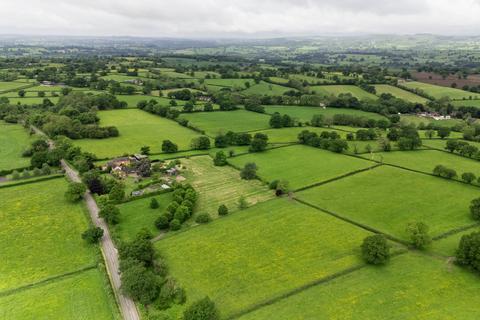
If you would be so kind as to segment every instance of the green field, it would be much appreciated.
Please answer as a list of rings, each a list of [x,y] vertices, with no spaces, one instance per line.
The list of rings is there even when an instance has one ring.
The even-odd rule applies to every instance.
[[[311,90],[317,92],[315,93],[319,95],[328,96],[332,95],[337,96],[340,94],[350,93],[353,96],[360,100],[375,100],[379,98],[373,94],[367,92],[356,86],[352,85],[323,85],[321,86],[314,86],[310,87]]]
[[[311,208],[287,199],[277,199],[262,203],[226,218],[219,219],[209,224],[161,240],[155,244],[161,255],[165,257],[171,273],[187,291],[187,297],[191,302],[208,294],[219,307],[223,317],[264,300],[361,263],[359,255],[359,243],[369,233]]]
[[[322,319],[343,320],[364,319],[377,320],[390,319],[394,320],[409,319],[466,319],[473,320],[478,318],[478,309],[476,305],[477,293],[480,288],[480,283],[477,276],[454,265],[450,265],[444,261],[430,257],[412,254],[404,254],[393,259],[390,263],[383,267],[370,266],[323,284],[318,285],[239,318],[243,320],[265,320],[274,319],[279,320]]]
[[[40,91],[49,92],[53,91],[57,92],[61,92],[61,90],[66,86],[52,85],[39,85],[37,86],[31,87],[27,89],[24,90],[27,92],[32,91],[36,92]]]
[[[424,145],[430,147],[443,150],[446,150],[445,147],[448,139],[443,140],[441,139],[424,139],[423,142]],[[469,141],[460,139],[458,141],[466,142],[467,143],[478,148],[480,148],[480,142]]]
[[[138,102],[143,101],[148,101],[153,100],[157,101],[159,105],[164,106],[170,106],[170,101],[172,100],[164,97],[160,97],[145,95],[116,95],[116,96],[119,101],[123,101],[127,103],[129,108],[133,108],[137,107]],[[176,99],[177,105],[181,106],[185,104],[185,101],[177,100]]]
[[[120,132],[120,136],[106,139],[89,139],[75,140],[74,144],[82,148],[82,150],[94,153],[100,158],[109,158],[127,153],[128,154],[139,152],[141,146],[151,146],[151,153],[161,152],[161,148],[162,140],[169,139],[178,145],[180,150],[190,149],[190,145],[192,138],[197,137],[197,133],[191,130],[181,126],[177,123],[171,120],[159,117],[137,109],[119,110],[103,111],[98,113],[101,126],[116,126]]]
[[[140,231],[144,228],[150,231],[154,235],[158,234],[158,230],[154,224],[155,220],[161,215],[172,200],[172,196],[171,193],[165,193],[152,198],[156,198],[159,204],[159,208],[155,209],[149,207],[152,197],[131,201],[117,206],[120,210],[120,222],[118,225],[114,226],[112,230],[115,236],[119,237],[123,241],[132,241],[138,233]]]
[[[310,122],[313,115],[318,115],[320,114],[330,118],[337,114],[345,114],[355,116],[363,117],[376,120],[385,119],[385,117],[376,113],[366,112],[360,110],[341,108],[328,108],[314,107],[292,106],[277,106],[274,105],[270,106],[264,106],[266,113],[273,114],[274,112],[278,112],[281,114],[287,114],[296,119],[303,122]]]
[[[205,79],[204,84],[208,86],[213,86],[224,87],[233,88],[244,89],[246,88],[245,83],[248,82],[253,86],[255,83],[253,79]]]
[[[465,106],[470,107],[476,107],[480,108],[480,99],[478,100],[461,100],[453,101],[452,104],[457,107]]]
[[[376,93],[379,97],[381,94],[387,93],[392,95],[396,97],[412,103],[419,103],[424,104],[428,102],[429,100],[423,97],[422,97],[410,92],[394,86],[388,85],[380,84],[374,86],[376,90]]]
[[[440,151],[432,150],[416,150],[418,151],[392,152],[375,153],[372,158],[377,161],[383,161],[384,163],[396,165],[403,167],[428,173],[432,173],[435,166],[440,164],[457,171],[458,179],[460,179],[461,174],[465,172],[471,172],[478,176],[480,175],[480,163],[479,161]],[[371,155],[365,155],[366,158],[371,159]]]
[[[296,91],[296,89],[279,85],[269,83],[262,81],[258,84],[254,84],[249,88],[241,92],[248,95],[261,95],[272,96],[270,95],[280,96],[284,94],[285,92],[290,91]]]
[[[258,113],[242,110],[237,110],[235,111],[203,112],[199,113],[182,114],[179,118],[187,119],[191,125],[205,131],[209,136],[214,136],[222,132],[225,133],[228,131],[239,132],[243,132],[261,129],[265,129],[269,128],[269,121],[270,117],[266,115]]]
[[[48,283],[36,286],[27,290],[20,291],[14,294],[0,297],[0,318],[12,320],[37,319],[97,319],[101,320],[118,319],[120,318],[113,298],[106,293],[105,287],[108,283],[104,276],[96,269],[92,269]]]
[[[42,104],[44,99],[46,98],[50,100],[54,104],[58,102],[59,98],[60,97],[47,97],[41,98],[43,97],[37,97],[35,94],[35,97],[27,97],[21,98],[17,97],[17,98],[8,97],[10,104],[35,105],[33,104]]]
[[[439,99],[443,97],[448,97],[453,100],[458,100],[469,99],[469,97],[477,98],[480,98],[480,95],[470,92],[458,89],[447,87],[440,86],[419,82],[411,81],[413,82],[405,82],[401,85],[408,88],[422,91],[428,95],[436,99]]]
[[[77,270],[95,263],[95,250],[80,238],[80,234],[88,227],[84,209],[81,205],[68,203],[63,196],[68,185],[64,179],[60,178],[43,182],[38,182],[26,185],[0,188],[0,231],[0,242],[7,245],[0,246],[0,255],[2,259],[0,263],[0,291],[11,289],[39,281],[54,276]]]
[[[399,117],[401,117],[401,121],[405,123],[410,123],[414,124],[418,126],[421,122],[422,123],[426,125],[430,123],[434,124],[435,125],[449,127],[455,126],[455,125],[464,123],[465,122],[461,119],[454,119],[436,120],[432,118],[422,117],[415,115],[408,115],[404,114]]]
[[[30,166],[30,158],[22,157],[22,153],[30,147],[30,143],[35,139],[29,135],[28,131],[20,125],[14,124],[10,124],[0,121],[0,170],[6,170]]]
[[[107,81],[111,80],[119,82],[124,82],[132,80],[136,80],[136,79],[144,81],[147,80],[147,81],[150,79],[137,76],[130,76],[118,74],[109,74],[109,75],[101,77],[101,79],[103,79]]]
[[[297,197],[302,200],[374,228],[378,230],[403,239],[407,238],[405,230],[407,223],[416,221],[426,223],[430,228],[430,233],[435,236],[455,228],[472,224],[469,211],[470,201],[478,196],[478,188],[471,186],[435,177],[386,166],[382,166],[327,184],[298,193]]]
[[[228,159],[229,162],[238,167],[242,167],[249,162],[255,162],[258,168],[257,174],[263,179],[267,181],[280,180],[287,180],[292,189],[296,189],[331,179],[344,174],[371,166],[374,163],[367,161],[311,147],[299,145],[285,147],[270,150],[260,153],[253,153]]]
[[[17,89],[25,86],[29,84],[14,81],[10,82],[0,81],[0,93],[3,92]]]
[[[267,200],[273,197],[273,191],[270,190],[258,180],[248,181],[240,179],[238,171],[228,166],[220,167],[214,166],[211,156],[199,156],[188,159],[181,160],[183,165],[187,168],[186,176],[187,182],[191,184],[199,194],[196,210],[199,213],[208,213],[211,217],[216,218],[219,205],[224,204],[228,207],[231,213],[237,210],[239,197],[243,196],[250,205]]]

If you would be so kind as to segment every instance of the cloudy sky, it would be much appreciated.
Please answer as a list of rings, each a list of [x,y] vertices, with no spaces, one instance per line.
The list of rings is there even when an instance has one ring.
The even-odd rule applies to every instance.
[[[316,35],[336,33],[397,33],[401,34],[424,33],[451,34],[480,34],[480,0],[283,0],[77,0],[0,0],[1,7],[0,34],[24,34],[145,36],[166,37],[254,37],[300,35]]]

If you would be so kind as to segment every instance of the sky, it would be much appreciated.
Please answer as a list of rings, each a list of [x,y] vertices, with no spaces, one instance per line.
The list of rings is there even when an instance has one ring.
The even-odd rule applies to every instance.
[[[0,0],[0,34],[112,36],[182,37],[187,38],[243,37],[247,38],[287,36],[304,36],[334,34],[405,34],[428,33],[451,35],[480,35],[480,0],[282,0],[88,0]]]

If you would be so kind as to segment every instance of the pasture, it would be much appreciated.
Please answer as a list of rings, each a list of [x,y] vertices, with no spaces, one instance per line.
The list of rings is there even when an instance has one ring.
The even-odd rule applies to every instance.
[[[480,283],[477,276],[454,265],[449,265],[444,261],[431,257],[409,253],[396,257],[386,266],[369,266],[326,283],[318,285],[239,318],[241,320],[265,320],[269,319],[288,320],[313,319],[370,319],[374,320],[389,319],[404,319],[414,315],[414,319],[475,319],[479,316],[476,304],[476,293],[480,288]]]
[[[9,82],[4,81],[0,81],[0,93],[4,92],[9,91],[17,90],[29,84],[26,83],[13,81]]]
[[[237,211],[238,201],[242,195],[248,203],[250,205],[273,198],[274,192],[270,190],[258,180],[248,181],[240,179],[238,171],[228,166],[220,167],[214,166],[211,156],[200,156],[187,159],[182,159],[181,162],[188,169],[185,175],[187,182],[191,184],[199,194],[196,208],[196,212],[201,213],[207,213],[213,218],[218,217],[217,210],[222,203],[229,208],[229,212]]]
[[[471,172],[478,176],[480,175],[480,163],[479,161],[463,157],[456,154],[451,154],[446,152],[434,150],[418,150],[416,151],[412,151],[382,152],[373,154],[373,157],[369,155],[365,155],[364,157],[385,163],[399,166],[428,173],[432,173],[435,166],[440,164],[457,171],[458,179],[460,179],[461,174],[465,172]]]
[[[158,234],[158,230],[154,224],[155,220],[162,214],[163,214],[166,208],[170,203],[172,199],[171,193],[165,193],[160,195],[149,197],[128,202],[118,205],[120,211],[120,215],[119,217],[120,223],[116,225],[112,228],[113,234],[123,241],[130,241],[134,239],[139,232],[143,229],[149,230],[154,235]],[[159,208],[155,209],[150,209],[150,202],[152,198],[156,198],[159,204]]]
[[[36,94],[35,97],[26,97],[22,98],[18,97],[8,97],[10,103],[13,104],[29,105],[42,104],[45,98],[49,99],[52,103],[56,104],[58,102],[59,98],[60,97],[48,97],[48,96],[44,98],[40,97],[39,96],[38,98]]]
[[[399,238],[408,239],[405,229],[408,222],[425,222],[430,228],[430,235],[436,236],[452,229],[472,224],[469,209],[470,201],[478,196],[478,188],[457,182],[450,181],[440,178],[386,166],[382,166],[346,178],[300,192],[296,196],[300,199],[335,213]]]
[[[127,103],[129,108],[136,108],[139,101],[148,101],[153,100],[157,101],[159,105],[164,106],[170,106],[171,99],[163,97],[152,96],[148,95],[116,95],[116,96],[119,101],[123,101]],[[179,100],[175,100],[178,106],[185,105],[185,101]]]
[[[82,148],[82,150],[94,153],[101,159],[139,152],[141,146],[150,146],[152,154],[161,152],[162,139],[170,139],[178,145],[179,150],[183,150],[190,149],[190,144],[192,139],[198,136],[198,133],[186,128],[171,120],[167,119],[136,109],[126,109],[124,110],[118,110],[102,111],[98,113],[101,126],[116,126],[120,133],[119,137],[114,137],[106,139],[89,139],[75,140],[74,144]]]
[[[440,86],[419,82],[411,81],[413,82],[402,82],[401,85],[411,89],[421,91],[432,97],[436,99],[441,99],[439,98],[447,97],[453,100],[459,100],[468,99],[471,97],[476,98],[480,98],[480,95],[470,92],[454,88]]]
[[[376,90],[376,94],[379,96],[385,93],[390,94],[397,98],[399,98],[412,103],[419,103],[424,104],[428,102],[429,100],[425,98],[410,92],[394,86],[382,84],[379,84],[374,86]]]
[[[230,88],[234,88],[242,90],[247,88],[246,83],[248,82],[251,86],[255,85],[255,81],[252,79],[222,79],[218,78],[220,79],[205,79],[204,84],[208,86],[213,86]]]
[[[460,107],[464,106],[469,107],[475,107],[480,108],[480,99],[476,100],[461,100],[453,101],[452,104],[457,107]]]
[[[425,125],[431,123],[438,126],[452,127],[453,126],[464,123],[465,122],[461,119],[454,119],[456,118],[441,120],[436,120],[432,118],[427,117],[423,117],[415,115],[406,114],[402,114],[400,117],[402,122],[406,123],[410,123],[415,125],[417,126],[422,123]]]
[[[303,145],[296,145],[264,151],[260,153],[252,153],[227,159],[228,161],[237,167],[242,168],[246,163],[255,162],[258,168],[257,174],[265,181],[281,180],[287,180],[293,190],[331,179],[350,172],[366,168],[374,164],[372,162],[351,157]]]
[[[190,302],[209,294],[216,303],[224,317],[264,300],[356,265],[362,264],[359,254],[359,244],[368,233],[302,204],[286,199],[276,199],[262,203],[200,227],[162,239],[155,244],[156,250],[165,258],[171,273],[186,290]]]
[[[80,273],[59,279],[55,281],[35,286],[26,290],[22,290],[6,296],[0,296],[0,318],[12,320],[37,319],[89,319],[108,320],[119,319],[120,317],[113,297],[107,293],[105,287],[108,286],[108,279],[96,269],[91,269]]]
[[[254,84],[247,89],[241,92],[250,95],[262,95],[269,96],[273,95],[277,96],[282,95],[286,92],[289,91],[296,91],[298,90],[292,88],[279,85],[265,82],[266,81],[262,81],[258,84]]]
[[[30,166],[30,158],[22,157],[22,153],[30,147],[30,143],[34,140],[34,137],[30,136],[27,130],[20,125],[14,124],[10,124],[0,121],[0,170],[8,170]]]
[[[327,96],[331,96],[329,95],[337,96],[341,94],[345,94],[348,93],[360,100],[377,100],[378,97],[354,85],[323,85],[319,86],[313,86],[309,88],[318,95]]]
[[[376,113],[367,112],[359,110],[343,108],[326,108],[316,107],[294,106],[282,106],[270,105],[268,106],[264,106],[266,113],[273,114],[274,112],[278,112],[281,114],[287,114],[297,120],[303,122],[310,122],[314,115],[323,115],[328,118],[332,118],[335,114],[343,114],[361,117],[378,120],[385,119],[385,117]]]
[[[233,111],[206,112],[198,113],[182,114],[180,118],[188,120],[190,125],[205,131],[209,136],[214,136],[220,133],[225,133],[229,131],[238,132],[245,132],[249,131],[269,128],[269,121],[270,117],[266,115],[243,110],[237,110]]]

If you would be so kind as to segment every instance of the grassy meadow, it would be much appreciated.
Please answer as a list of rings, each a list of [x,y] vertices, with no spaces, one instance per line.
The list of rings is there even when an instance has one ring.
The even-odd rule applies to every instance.
[[[22,157],[22,153],[30,147],[30,143],[34,140],[34,137],[30,136],[27,130],[20,125],[14,124],[10,124],[0,121],[0,170],[7,170],[17,168],[26,167],[30,165],[30,158]]]
[[[258,168],[257,174],[263,179],[267,181],[280,180],[287,180],[292,189],[296,189],[331,179],[344,174],[371,166],[373,163],[369,161],[354,158],[307,146],[299,145],[294,145],[265,151],[260,153],[253,153],[228,159],[228,161],[237,167],[242,168],[246,163],[255,162]]]
[[[181,126],[176,122],[136,109],[127,109],[123,110],[117,110],[103,111],[98,113],[101,126],[109,126],[113,125],[117,127],[120,133],[119,137],[115,137],[104,139],[89,139],[75,140],[74,144],[82,148],[82,150],[94,153],[100,158],[110,158],[124,154],[138,153],[141,146],[150,146],[152,154],[160,152],[163,139],[169,139],[178,145],[179,150],[183,150],[190,149],[191,140],[200,134]]]
[[[447,87],[440,86],[419,82],[411,81],[413,82],[405,82],[401,84],[406,87],[411,89],[420,90],[432,97],[436,99],[441,99],[439,98],[447,97],[453,100],[459,100],[468,99],[471,97],[476,98],[480,98],[480,95],[470,92],[459,89]]]
[[[267,95],[265,96],[273,95],[277,96],[279,95],[283,95],[285,92],[290,91],[296,91],[298,90],[292,88],[279,85],[265,82],[266,81],[262,81],[258,84],[254,84],[247,89],[242,91],[242,93],[248,94],[250,95],[254,94],[255,95]]]
[[[376,94],[379,96],[382,94],[387,93],[392,95],[396,97],[412,103],[419,103],[424,104],[428,102],[429,100],[425,98],[410,92],[394,86],[382,84],[379,84],[374,86],[376,90]]]
[[[273,114],[274,112],[278,112],[281,114],[287,114],[292,117],[299,121],[306,122],[310,122],[314,115],[324,115],[324,117],[331,118],[337,114],[344,114],[378,120],[386,118],[376,113],[367,112],[359,110],[343,108],[325,108],[317,107],[295,106],[278,106],[272,105],[270,106],[264,106],[266,113]]]
[[[305,284],[362,263],[359,254],[359,243],[368,233],[302,204],[286,199],[277,199],[262,203],[214,222],[161,240],[154,245],[166,260],[172,274],[187,291],[187,295],[192,302],[208,294],[217,303],[223,317],[276,295],[283,293]]]
[[[340,94],[350,93],[353,96],[360,100],[374,100],[378,99],[378,97],[354,85],[323,85],[319,86],[314,86],[310,87],[311,90],[316,92],[316,94],[324,96],[328,96],[332,95],[337,96]]]

